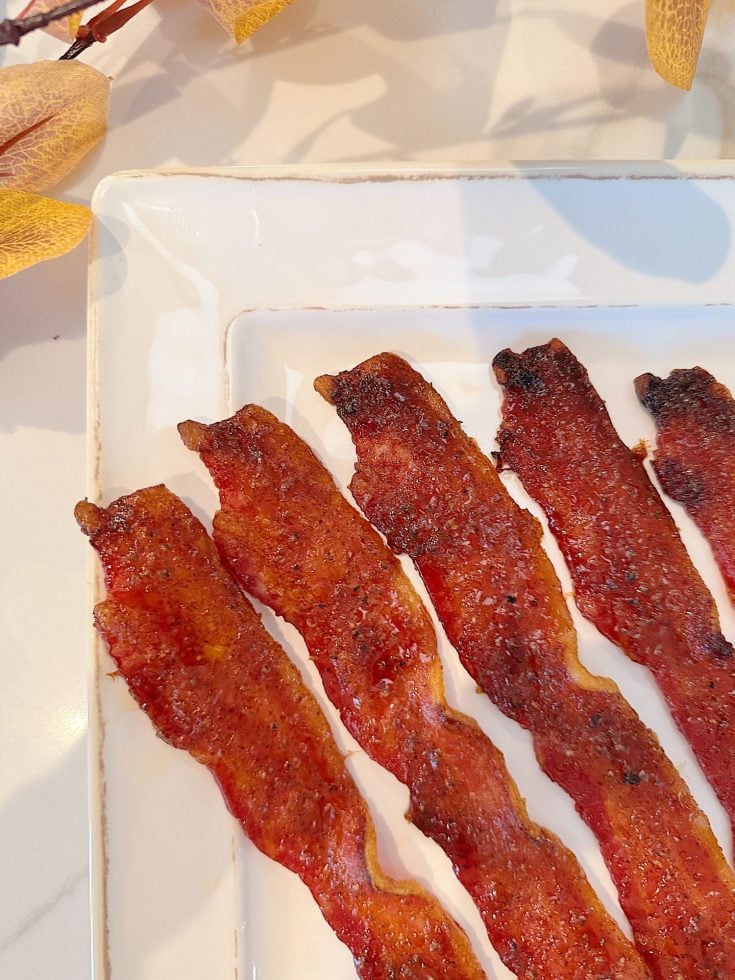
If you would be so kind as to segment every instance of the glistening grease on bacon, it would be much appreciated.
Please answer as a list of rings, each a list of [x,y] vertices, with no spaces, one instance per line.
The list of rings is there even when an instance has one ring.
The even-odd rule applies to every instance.
[[[435,389],[402,358],[383,353],[333,377],[318,378],[316,388],[335,407],[351,433],[358,459],[350,488],[359,506],[396,552],[409,554],[417,566],[448,636],[470,674],[503,712],[531,731],[537,756],[546,773],[567,791],[598,838],[639,949],[656,978],[735,977],[735,879],[704,817],[672,763],[611,681],[591,676],[578,661],[576,637],[559,581],[542,547],[540,523],[513,501],[490,461],[465,433]]]
[[[132,693],[166,741],[189,752],[215,775],[229,808],[258,849],[299,875],[309,888],[328,923],[351,950],[359,976],[376,980],[480,980],[484,975],[463,932],[428,893],[414,883],[388,880],[377,865],[374,830],[364,803],[346,769],[323,714],[288,657],[264,629],[261,620],[222,565],[212,541],[184,503],[160,485],[123,497],[104,510],[83,501],[74,510],[77,520],[99,554],[105,570],[108,598],[95,608],[95,621]]]
[[[503,414],[499,437],[502,462],[517,472],[527,490],[542,506],[572,574],[577,605],[605,636],[653,672],[673,714],[733,822],[735,815],[735,660],[732,647],[721,634],[715,603],[689,558],[671,516],[650,481],[639,457],[620,441],[601,398],[590,383],[585,369],[559,339],[517,355],[506,349],[492,363],[504,391]]]
[[[219,488],[222,508],[215,517],[215,541],[238,582],[300,630],[332,700],[349,730],[368,753],[409,787],[411,821],[443,847],[483,916],[490,938],[506,964],[522,979],[574,980],[650,976],[641,959],[595,896],[575,859],[553,836],[531,822],[500,754],[473,721],[451,710],[446,703],[434,631],[427,613],[391,551],[337,489],[330,475],[299,436],[262,408],[248,405],[232,418],[209,426],[187,421],[178,427],[187,446],[199,452]]]
[[[652,414],[658,429],[657,446],[653,463],[656,474],[665,492],[684,506],[709,542],[726,583],[731,600],[735,605],[735,400],[729,390],[701,367],[673,370],[667,379],[662,379],[650,374],[641,375],[635,381],[636,391],[641,402]]]

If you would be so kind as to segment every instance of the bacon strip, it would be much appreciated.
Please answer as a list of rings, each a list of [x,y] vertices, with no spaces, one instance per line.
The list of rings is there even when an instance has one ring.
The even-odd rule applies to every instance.
[[[323,715],[288,657],[263,628],[260,619],[222,565],[212,541],[184,504],[160,485],[121,498],[104,510],[84,501],[76,505],[75,516],[103,561],[109,597],[95,608],[96,624],[133,695],[166,741],[189,752],[212,771],[229,808],[259,849],[300,876],[310,889],[328,923],[352,951],[359,976],[379,980],[444,978],[480,980],[484,975],[463,932],[430,895],[414,883],[391,881],[377,865],[374,829],[366,807],[346,769]]]
[[[518,355],[506,349],[493,362],[497,378],[506,390],[499,439],[503,463],[517,471],[528,491],[543,507],[570,569],[578,608],[608,638],[653,672],[678,725],[690,743],[732,822],[735,817],[735,674],[732,648],[722,635],[714,602],[691,561],[670,515],[647,476],[641,460],[621,442],[600,397],[590,383],[585,369],[558,339]]]
[[[658,428],[657,447],[653,463],[656,474],[665,492],[684,506],[709,542],[728,588],[731,600],[735,605],[735,400],[728,389],[701,367],[674,371],[665,380],[645,373],[635,380],[636,391],[641,402],[651,413]]]
[[[511,499],[494,466],[466,434],[436,391],[400,357],[383,353],[335,377],[319,377],[315,388],[335,407],[351,433],[359,457],[350,488],[358,504],[396,552],[408,554],[415,562],[442,622],[466,669],[503,712],[532,732],[537,756],[544,771],[567,791],[598,838],[639,949],[657,978],[735,976],[735,879],[704,817],[672,763],[611,681],[591,676],[579,662],[576,637],[559,581],[541,546],[541,525]]]
[[[179,427],[186,445],[200,453],[220,491],[222,508],[215,517],[215,541],[238,582],[300,630],[332,700],[346,726],[367,752],[410,788],[412,822],[444,848],[480,910],[491,939],[507,966],[522,978],[624,978],[649,976],[647,969],[594,894],[572,854],[554,837],[531,822],[501,756],[475,723],[447,707],[433,628],[424,608],[393,555],[370,526],[337,490],[330,476],[305,443],[264,409],[248,405],[231,419],[209,426],[187,421]]]

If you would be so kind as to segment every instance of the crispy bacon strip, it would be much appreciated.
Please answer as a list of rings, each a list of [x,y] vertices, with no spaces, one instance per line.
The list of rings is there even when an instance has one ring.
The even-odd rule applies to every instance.
[[[298,874],[310,889],[328,923],[352,951],[359,976],[381,980],[444,978],[480,980],[484,975],[463,932],[431,896],[416,884],[387,879],[377,864],[374,829],[366,807],[346,769],[323,714],[288,657],[263,628],[260,619],[222,565],[211,538],[182,502],[160,485],[121,498],[104,510],[84,501],[76,505],[75,516],[103,561],[109,597],[95,608],[95,621],[132,693],[166,741],[189,752],[212,771],[229,807],[259,850]]]
[[[470,674],[503,712],[532,732],[537,756],[546,773],[567,791],[598,838],[638,946],[656,978],[735,976],[735,879],[704,817],[672,763],[611,681],[591,676],[578,661],[576,637],[559,581],[541,546],[541,525],[511,499],[494,466],[465,433],[435,389],[400,357],[383,353],[335,377],[319,377],[315,387],[335,407],[351,433],[359,457],[350,488],[358,504],[396,552],[409,554],[421,575],[448,636]]]
[[[651,412],[658,428],[657,447],[653,463],[656,474],[665,492],[684,506],[709,542],[726,583],[731,600],[735,605],[735,400],[729,390],[701,367],[674,371],[665,380],[645,373],[634,381],[640,402]]]
[[[600,397],[590,383],[586,370],[558,339],[518,355],[506,349],[493,362],[496,376],[506,391],[499,439],[503,463],[518,472],[527,490],[542,506],[570,569],[578,608],[608,638],[652,671],[673,713],[731,819],[735,819],[735,664],[732,647],[722,636],[715,604],[685,550],[673,520],[647,476],[641,460],[621,442]]]
[[[412,822],[444,848],[483,916],[489,935],[505,963],[521,978],[624,978],[649,976],[645,966],[593,893],[573,855],[554,837],[531,822],[499,752],[471,720],[452,711],[446,704],[435,636],[429,617],[396,560],[375,532],[337,490],[332,479],[305,443],[264,409],[248,405],[231,419],[209,426],[187,421],[179,427],[186,445],[200,453],[220,491],[222,508],[215,517],[215,541],[238,582],[299,629],[347,728],[368,753],[410,788]]]

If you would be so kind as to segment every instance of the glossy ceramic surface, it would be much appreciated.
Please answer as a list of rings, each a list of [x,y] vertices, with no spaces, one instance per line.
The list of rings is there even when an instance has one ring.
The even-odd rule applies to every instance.
[[[213,421],[250,400],[264,404],[298,429],[346,486],[354,457],[346,431],[310,386],[315,375],[349,366],[384,348],[403,353],[433,381],[486,452],[492,451],[500,397],[487,363],[502,346],[524,347],[559,335],[585,361],[625,441],[652,436],[651,423],[633,396],[631,380],[639,373],[699,363],[735,387],[733,243],[735,184],[726,168],[627,167],[510,169],[499,171],[394,168],[388,172],[324,169],[121,175],[103,183],[95,198],[96,228],[90,283],[90,493],[104,502],[140,486],[164,481],[208,521],[217,501],[206,472],[179,441],[174,424],[187,417]],[[271,980],[352,980],[355,970],[298,879],[258,854],[230,818],[208,772],[159,740],[121,681],[110,678],[111,660],[95,645],[92,682],[91,765],[96,976],[120,980],[229,980],[237,976]],[[478,915],[441,852],[403,819],[408,792],[366,758],[341,727],[295,632],[266,614],[266,623],[285,644],[321,701],[377,820],[382,861],[390,874],[411,874],[430,885],[468,930],[491,977],[509,976],[487,943]],[[567,798],[537,768],[528,736],[479,696],[440,632],[449,701],[477,719],[502,750],[534,817],[558,833],[576,852],[613,913],[623,921],[596,843]],[[628,661],[575,614],[583,660],[592,670],[613,676],[680,768],[729,854],[731,846],[723,813],[646,673]],[[692,554],[716,596],[726,632],[735,633],[735,620],[707,548],[680,508],[671,505]],[[568,586],[558,551],[547,535],[545,545]],[[515,480],[507,478],[513,496],[535,511]]]

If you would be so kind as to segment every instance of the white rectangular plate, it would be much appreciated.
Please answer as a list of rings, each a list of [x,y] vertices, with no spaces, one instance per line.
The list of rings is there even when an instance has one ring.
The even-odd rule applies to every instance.
[[[105,503],[138,487],[164,481],[208,521],[217,503],[208,475],[177,438],[175,423],[189,417],[211,421],[252,400],[270,407],[310,442],[344,487],[355,458],[345,429],[311,387],[315,375],[349,367],[384,348],[405,354],[437,387],[486,452],[492,451],[501,397],[487,365],[504,345],[520,349],[558,335],[584,360],[625,441],[654,437],[651,423],[634,398],[631,382],[635,374],[700,363],[735,389],[734,181],[729,170],[712,165],[687,174],[661,166],[511,169],[495,171],[394,168],[390,171],[244,171],[121,175],[102,184],[93,203],[97,220],[90,278],[90,495]],[[161,742],[120,681],[109,676],[112,661],[95,645],[91,693],[91,812],[95,965],[97,980],[233,980],[351,980],[355,975],[348,952],[334,938],[301,882],[256,852],[231,819],[209,774],[188,757]],[[490,977],[510,977],[488,945],[478,914],[456,881],[445,856],[403,819],[408,792],[361,753],[326,702],[318,677],[296,633],[268,615],[264,618],[295,658],[326,712],[377,821],[382,862],[392,875],[413,875],[428,884],[467,928]],[[623,920],[597,845],[568,798],[539,771],[527,735],[478,694],[440,631],[449,701],[477,719],[502,750],[534,817],[558,833],[577,854],[614,915]],[[728,855],[732,849],[724,815],[645,671],[632,664],[575,614],[583,660],[593,670],[613,676],[645,721],[654,728],[707,813]],[[735,636],[735,619],[708,550],[680,508],[671,506],[692,556],[715,594],[727,634]],[[544,541],[567,589],[570,581],[548,534]],[[505,475],[512,494],[537,513],[514,478]],[[403,564],[421,593],[425,594],[408,562]]]

